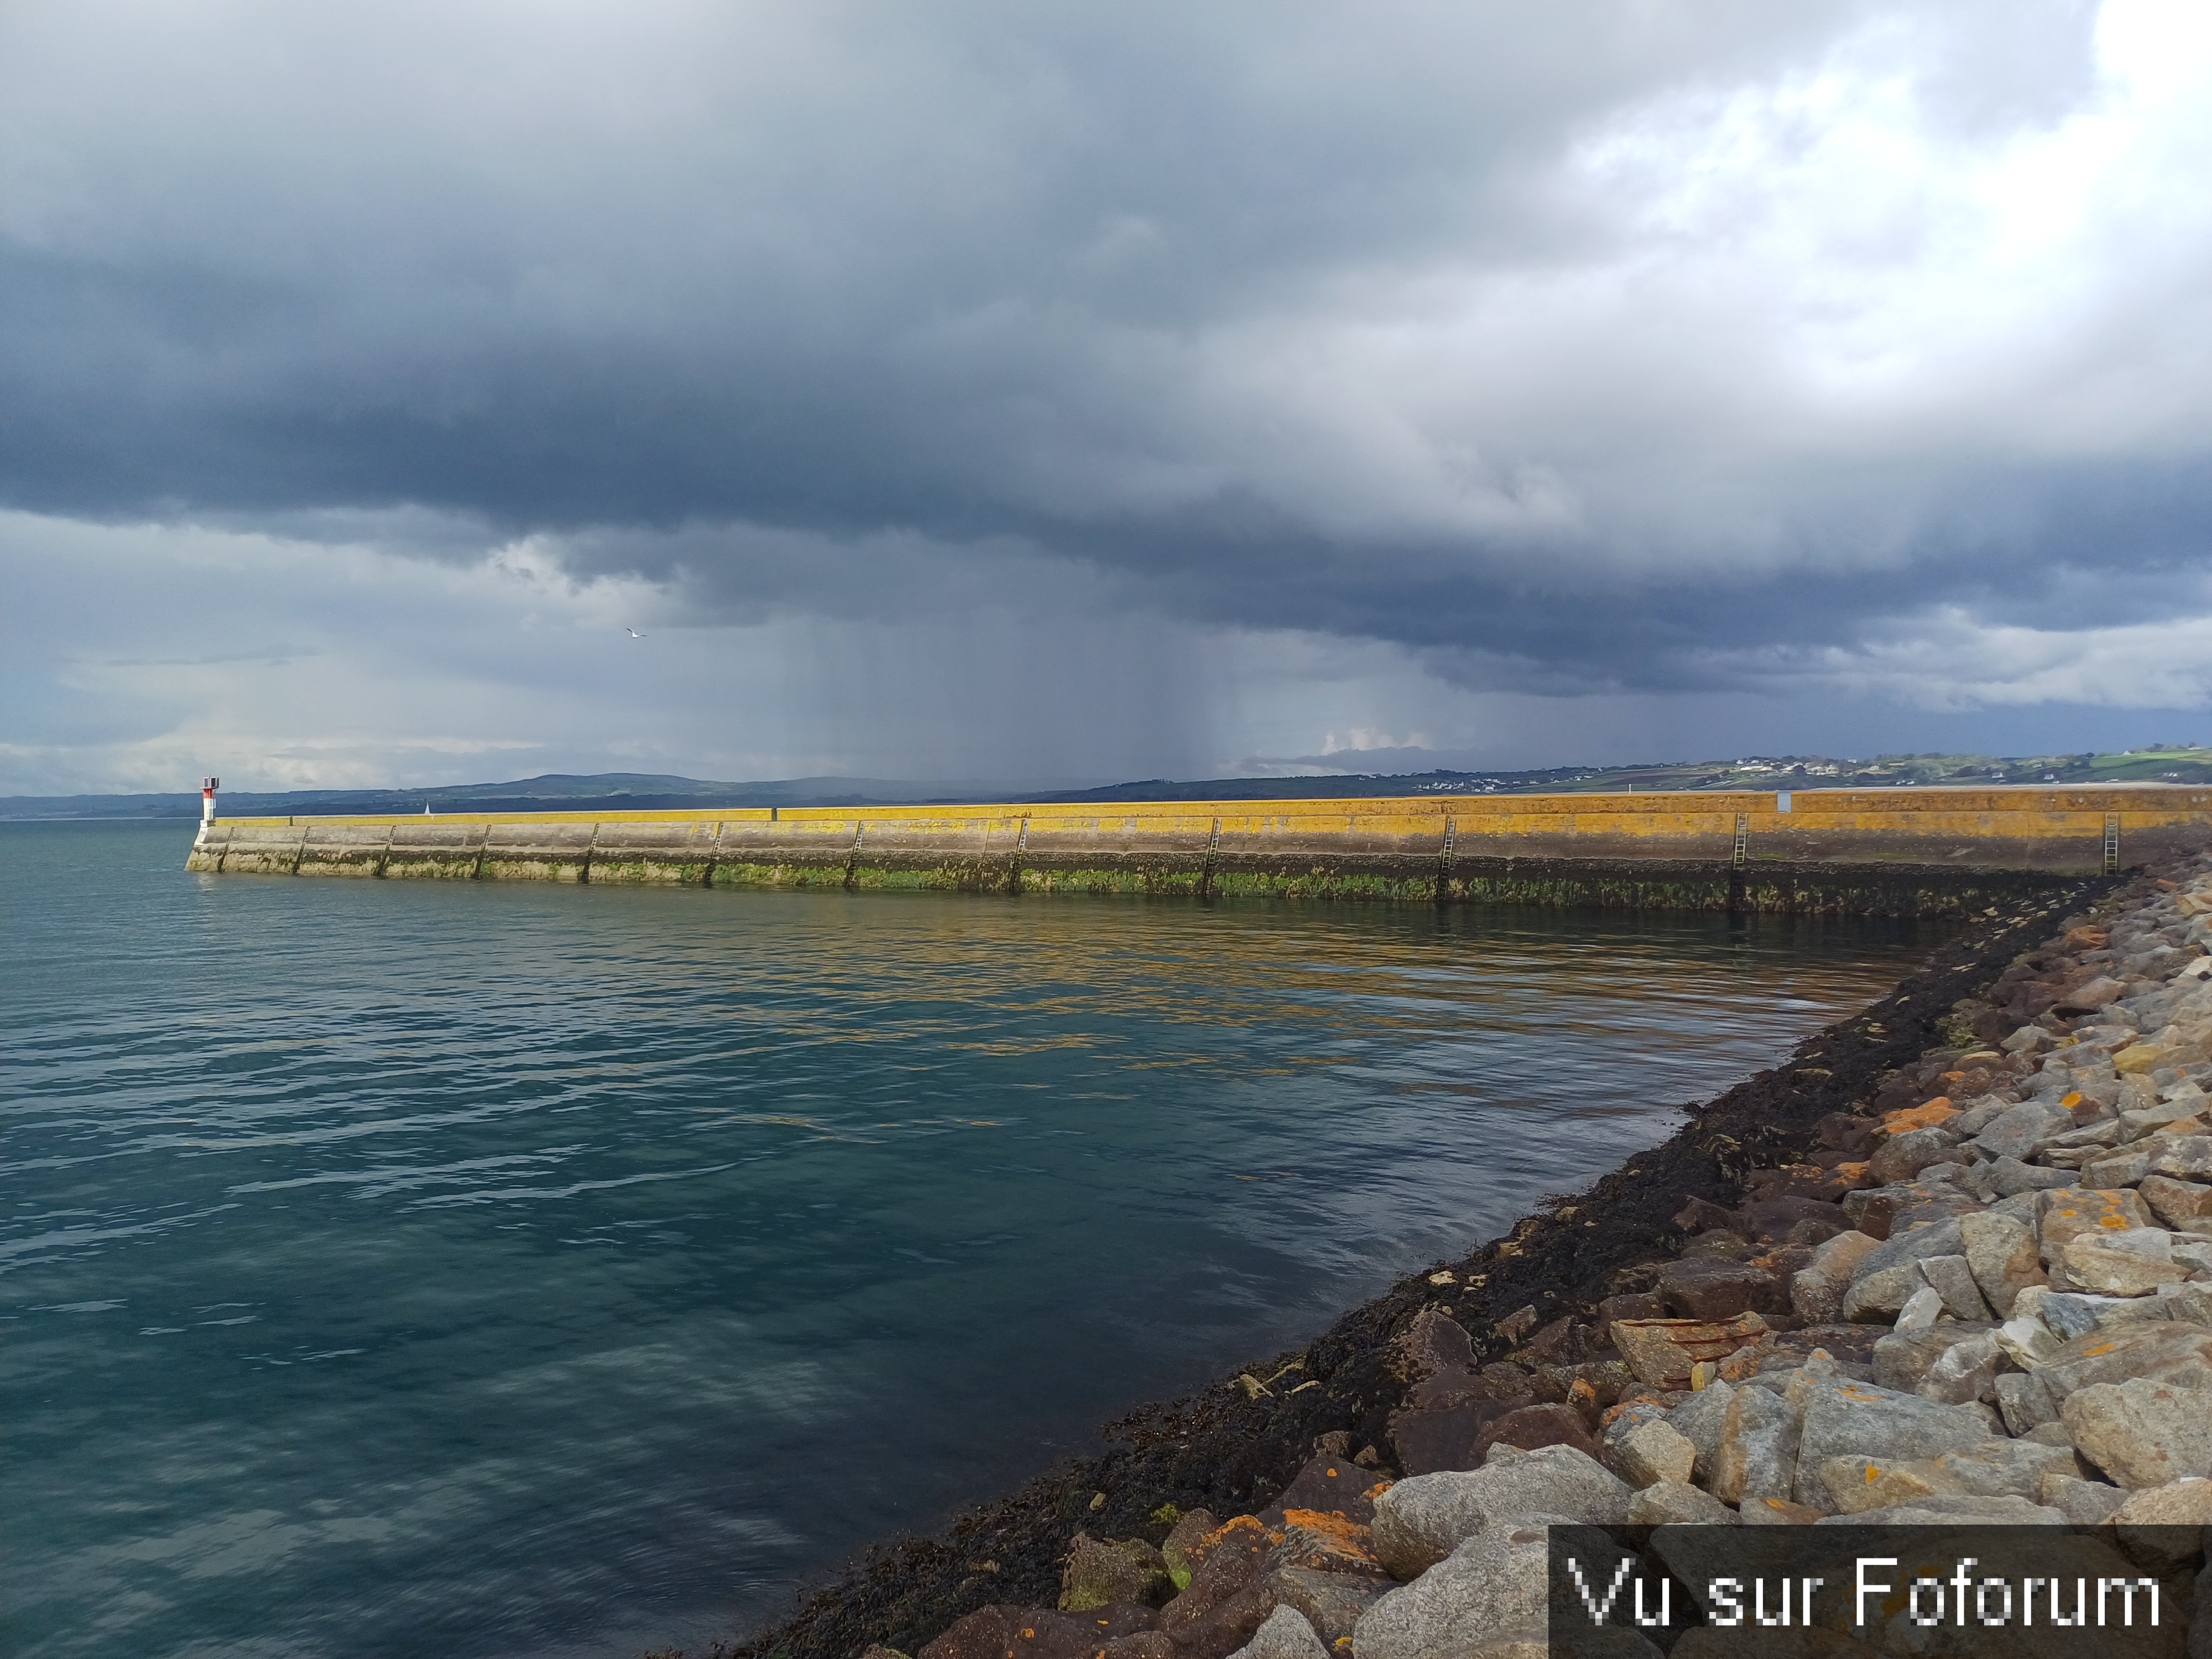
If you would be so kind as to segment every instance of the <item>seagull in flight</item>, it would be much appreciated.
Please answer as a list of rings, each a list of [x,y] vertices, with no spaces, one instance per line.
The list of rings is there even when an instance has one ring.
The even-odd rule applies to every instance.
[[[632,628],[626,627],[625,630],[632,639],[641,639],[648,637]]]

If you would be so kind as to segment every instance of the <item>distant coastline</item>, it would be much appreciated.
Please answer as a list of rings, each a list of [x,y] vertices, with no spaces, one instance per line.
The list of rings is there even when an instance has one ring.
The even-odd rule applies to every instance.
[[[1330,799],[1355,796],[1905,786],[1977,783],[2212,783],[2212,748],[2158,747],[2116,752],[2011,757],[1931,754],[1881,756],[1866,761],[1811,756],[1749,757],[1730,761],[1509,770],[1370,771],[1183,781],[1154,779],[1071,788],[1068,778],[914,781],[835,776],[732,782],[665,775],[547,775],[531,779],[410,789],[225,792],[224,812],[245,816],[377,815],[415,811],[492,813],[605,810],[659,811],[740,807],[821,807],[985,803],[1017,799],[1041,802]],[[197,791],[149,793],[0,796],[0,821],[191,820],[201,815]]]

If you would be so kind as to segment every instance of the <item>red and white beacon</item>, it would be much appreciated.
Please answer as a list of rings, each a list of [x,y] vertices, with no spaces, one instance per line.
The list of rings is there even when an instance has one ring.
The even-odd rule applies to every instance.
[[[204,776],[202,781],[203,803],[203,823],[211,823],[216,816],[216,795],[220,785],[220,778],[213,776]]]

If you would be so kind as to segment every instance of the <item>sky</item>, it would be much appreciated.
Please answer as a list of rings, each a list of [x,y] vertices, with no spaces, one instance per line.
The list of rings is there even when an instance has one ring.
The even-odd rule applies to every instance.
[[[1083,780],[1969,749],[2027,754],[2212,738],[2212,9],[2191,0],[1587,0],[1244,5],[393,0],[372,7],[0,0],[0,792],[414,785],[576,772]]]

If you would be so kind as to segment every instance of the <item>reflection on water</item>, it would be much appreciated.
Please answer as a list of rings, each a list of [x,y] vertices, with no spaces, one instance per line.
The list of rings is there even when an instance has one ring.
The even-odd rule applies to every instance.
[[[1670,1107],[1713,1092],[1886,988],[1931,941],[1908,926],[1375,908],[197,878],[180,872],[189,827],[0,826],[10,869],[0,1026],[0,1408],[9,1444],[3,1624],[9,1651],[38,1655],[623,1654],[765,1613],[860,1541],[1004,1489],[1121,1409],[1304,1336],[1401,1272],[1506,1227],[1539,1194],[1576,1186],[1671,1128]]]

